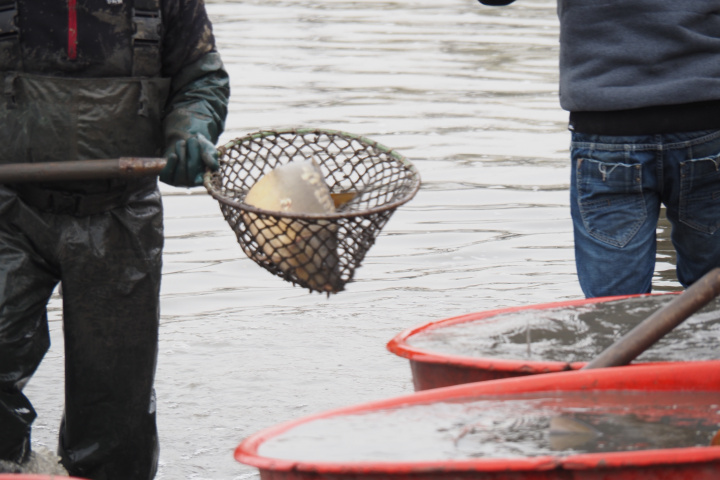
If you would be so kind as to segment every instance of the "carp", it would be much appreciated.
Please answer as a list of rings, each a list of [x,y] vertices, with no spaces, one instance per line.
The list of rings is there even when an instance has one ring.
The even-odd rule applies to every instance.
[[[268,215],[245,212],[242,216],[245,226],[263,251],[250,256],[257,261],[271,263],[288,276],[316,291],[330,293],[338,291],[342,285],[340,278],[337,245],[338,225],[334,222],[321,219],[303,219],[283,217],[287,213],[310,214],[331,214],[336,212],[335,202],[316,162],[312,160],[296,161],[275,168],[259,179],[249,190],[244,200],[245,204],[279,214]]]
[[[553,450],[559,451],[577,448],[597,439],[602,433],[591,425],[580,420],[566,416],[558,416],[551,418],[550,422],[549,437],[551,448]]]
[[[690,421],[679,417],[674,424],[671,414],[657,419],[652,419],[633,414],[585,414],[579,413],[573,417],[562,415],[552,418],[550,422],[549,437],[551,448],[558,451],[572,449],[580,450],[589,453],[609,451],[624,451],[689,447],[695,446],[716,445],[715,437],[708,441],[707,430],[717,430],[713,425],[704,426],[701,420]]]

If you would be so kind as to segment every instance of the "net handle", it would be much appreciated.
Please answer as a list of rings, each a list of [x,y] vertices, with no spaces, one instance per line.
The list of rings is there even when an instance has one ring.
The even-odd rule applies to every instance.
[[[158,175],[168,161],[164,158],[121,157],[116,159],[85,160],[29,163],[17,163],[0,165],[0,183],[12,183],[101,179],[124,178],[131,178]]]

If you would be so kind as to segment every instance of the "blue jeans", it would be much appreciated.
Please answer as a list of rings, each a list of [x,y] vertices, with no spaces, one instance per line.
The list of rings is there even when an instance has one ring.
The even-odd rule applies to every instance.
[[[586,297],[649,293],[656,260],[656,231],[661,204],[665,205],[668,219],[672,226],[671,239],[677,254],[677,277],[685,288],[720,264],[720,130],[671,134],[632,136],[604,136],[573,132],[571,147],[572,170],[570,195],[574,234],[576,267],[581,287]]]

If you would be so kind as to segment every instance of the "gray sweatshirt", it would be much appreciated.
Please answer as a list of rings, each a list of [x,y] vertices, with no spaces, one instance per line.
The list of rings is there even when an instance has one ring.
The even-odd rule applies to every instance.
[[[558,13],[560,20],[560,104],[567,111],[608,111],[716,100],[720,100],[720,0],[558,0]]]
[[[570,111],[609,111],[720,100],[720,0],[558,0],[557,11],[560,21],[560,103],[563,109]],[[515,0],[480,0],[482,4],[495,5],[508,4]]]

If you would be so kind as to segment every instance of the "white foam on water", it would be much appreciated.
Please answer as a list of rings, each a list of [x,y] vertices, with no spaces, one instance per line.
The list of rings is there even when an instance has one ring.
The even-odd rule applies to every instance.
[[[0,460],[0,473],[6,473],[29,474],[52,475],[68,476],[68,473],[60,463],[60,457],[47,449],[42,447],[36,447],[31,451],[30,456],[27,461],[20,465],[16,463]]]

